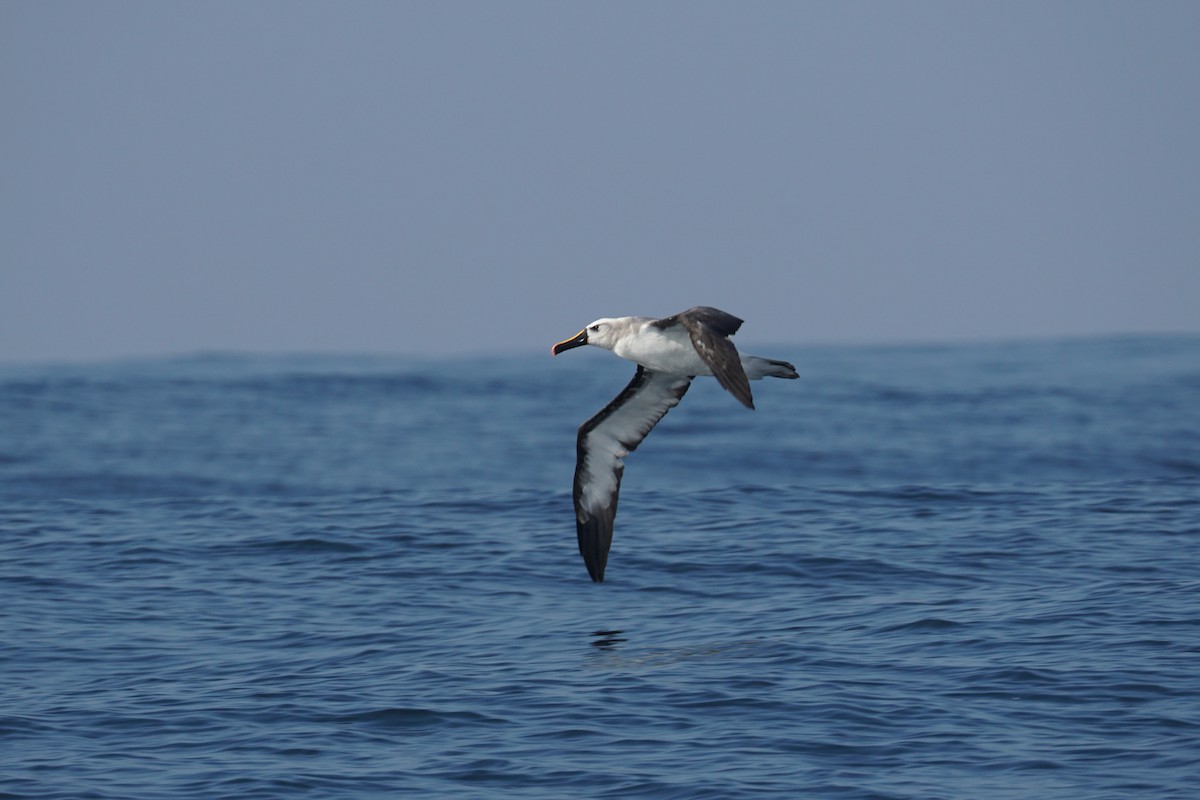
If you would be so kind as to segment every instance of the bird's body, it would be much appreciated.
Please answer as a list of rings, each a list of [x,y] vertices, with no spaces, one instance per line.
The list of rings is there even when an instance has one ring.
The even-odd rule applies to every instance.
[[[625,329],[612,348],[612,352],[620,357],[638,364],[654,372],[677,375],[712,375],[711,369],[700,357],[693,346],[685,330],[680,325],[667,328],[654,327],[655,319],[643,317],[628,317],[621,321]]]
[[[728,338],[736,332],[743,321],[718,309],[700,306],[666,318],[626,317],[597,319],[573,338],[557,343],[551,350],[555,355],[581,345],[596,345],[639,365],[629,385],[601,411],[580,426],[577,439],[577,461],[573,493],[580,550],[593,581],[602,582],[611,541],[624,456],[636,448],[658,421],[681,400],[695,376],[713,376],[746,407],[754,408],[748,381],[764,377],[797,378],[794,367],[787,362],[739,354]]]

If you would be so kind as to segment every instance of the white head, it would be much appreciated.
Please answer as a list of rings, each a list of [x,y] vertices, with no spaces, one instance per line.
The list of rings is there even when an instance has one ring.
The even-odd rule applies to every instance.
[[[628,318],[602,318],[594,321],[573,337],[557,343],[552,348],[552,353],[556,355],[567,350],[584,345],[592,345],[611,350],[615,347],[620,336],[628,327]]]

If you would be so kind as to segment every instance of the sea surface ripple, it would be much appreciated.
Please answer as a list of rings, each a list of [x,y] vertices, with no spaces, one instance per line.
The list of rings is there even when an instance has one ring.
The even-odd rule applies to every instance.
[[[1194,336],[1120,338],[944,346],[754,348],[796,362],[801,380],[755,383],[757,412],[746,411],[714,385],[697,385],[628,460],[607,582],[591,584],[576,551],[570,496],[575,427],[621,389],[633,370],[607,353],[434,362],[400,358],[207,356],[85,365],[0,367],[0,798],[560,797],[667,798],[1189,798],[1200,784],[1200,345]]]

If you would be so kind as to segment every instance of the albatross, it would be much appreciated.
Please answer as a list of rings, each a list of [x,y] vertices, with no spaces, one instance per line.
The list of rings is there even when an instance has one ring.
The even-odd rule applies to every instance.
[[[728,337],[736,333],[744,321],[713,307],[698,306],[662,319],[634,316],[597,319],[572,337],[552,345],[552,355],[585,345],[599,346],[638,365],[632,380],[609,404],[579,427],[573,491],[579,549],[593,582],[603,582],[610,547],[625,456],[635,450],[661,418],[681,400],[696,376],[712,376],[746,408],[755,409],[749,381],[769,377],[797,379],[794,365],[784,361],[740,354]]]

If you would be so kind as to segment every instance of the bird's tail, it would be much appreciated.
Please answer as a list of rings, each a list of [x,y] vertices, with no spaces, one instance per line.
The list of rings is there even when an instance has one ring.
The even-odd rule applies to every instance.
[[[743,369],[748,379],[755,380],[765,377],[773,377],[789,379],[795,379],[799,377],[794,366],[786,361],[743,355],[741,359]]]

